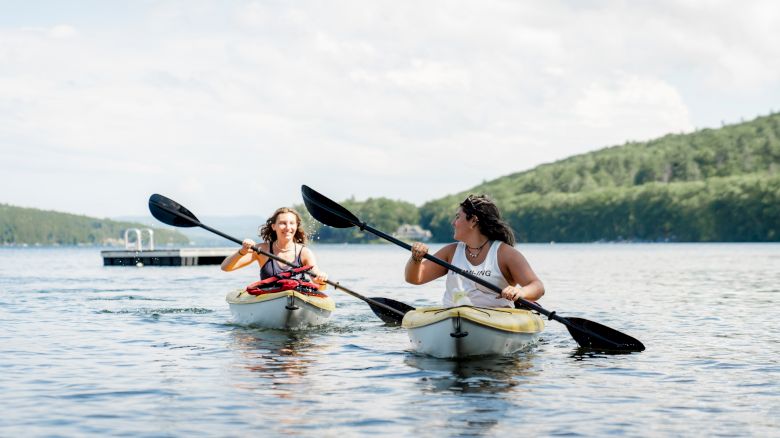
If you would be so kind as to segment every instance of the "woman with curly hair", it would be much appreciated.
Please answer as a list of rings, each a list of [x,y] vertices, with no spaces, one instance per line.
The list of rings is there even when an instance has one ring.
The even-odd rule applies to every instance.
[[[525,258],[514,246],[515,238],[512,229],[502,219],[498,208],[493,201],[483,195],[469,195],[457,208],[452,224],[456,243],[448,244],[435,253],[436,257],[496,286],[503,292],[499,295],[481,285],[424,258],[429,248],[424,244],[416,241],[412,246],[412,254],[405,268],[405,278],[408,283],[419,285],[447,275],[443,305],[448,307],[466,304],[482,307],[515,307],[514,302],[520,298],[530,301],[537,301],[544,293],[544,285],[534,272]]]
[[[265,241],[259,245],[259,249],[265,252],[273,254],[298,266],[312,266],[310,273],[313,277],[313,281],[320,284],[325,284],[328,275],[318,269],[314,253],[306,245],[308,239],[301,225],[301,216],[295,209],[283,207],[276,210],[273,214],[259,230],[259,236]],[[246,266],[256,261],[260,267],[260,274],[261,280],[278,275],[279,273],[293,269],[293,266],[279,262],[252,250],[256,243],[251,239],[245,239],[240,249],[225,259],[221,265],[222,271],[232,271]]]

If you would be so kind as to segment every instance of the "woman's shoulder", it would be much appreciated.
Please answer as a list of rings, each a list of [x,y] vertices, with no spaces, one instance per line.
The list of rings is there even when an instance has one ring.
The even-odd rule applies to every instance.
[[[298,254],[298,255],[302,260],[307,259],[311,257],[314,257],[314,251],[309,247],[308,246],[299,244],[300,250]]]
[[[513,246],[506,243],[502,241],[497,241],[494,243],[498,245],[497,254],[499,261],[507,261],[514,260],[517,256],[522,257],[521,252]]]
[[[262,242],[257,244],[258,250],[267,253],[271,253],[271,247],[269,243],[267,242]],[[268,257],[266,256],[260,252],[253,252],[253,255],[255,259],[259,259],[259,261],[265,260]]]
[[[454,254],[458,246],[461,242],[454,242],[447,244],[440,249],[440,250],[436,252],[440,254],[445,254],[449,255]]]
[[[519,252],[514,246],[510,245],[505,242],[498,240],[497,240],[493,242],[493,245],[496,245],[499,252],[503,252],[505,253],[512,252],[519,253]]]

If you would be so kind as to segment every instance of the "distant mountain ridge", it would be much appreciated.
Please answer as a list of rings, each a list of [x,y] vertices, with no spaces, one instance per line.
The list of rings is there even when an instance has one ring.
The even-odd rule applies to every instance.
[[[706,129],[689,134],[669,135],[648,142],[630,143],[579,155],[493,180],[464,191],[425,203],[420,209],[421,225],[433,231],[434,240],[451,241],[451,217],[458,204],[469,193],[490,195],[496,201],[520,240],[530,242],[561,241],[577,242],[603,240],[680,241],[780,241],[780,115],[772,114],[754,120],[717,129]]]

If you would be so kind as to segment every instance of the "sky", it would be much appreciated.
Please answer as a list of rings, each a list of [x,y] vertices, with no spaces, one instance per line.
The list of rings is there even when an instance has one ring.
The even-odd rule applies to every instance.
[[[384,197],[420,204],[514,172],[601,148],[745,121],[780,110],[780,3],[772,1],[387,1],[103,1],[0,1],[0,203],[101,217],[146,215],[148,196],[157,192],[178,201],[198,216],[268,215],[278,207],[301,203],[300,185],[305,184],[336,201]]]

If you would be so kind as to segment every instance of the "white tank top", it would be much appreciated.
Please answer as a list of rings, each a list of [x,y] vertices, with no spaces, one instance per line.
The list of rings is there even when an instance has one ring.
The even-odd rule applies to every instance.
[[[448,271],[446,278],[446,288],[443,298],[443,305],[448,308],[462,303],[461,297],[466,296],[474,306],[495,308],[500,307],[508,307],[513,308],[514,304],[511,300],[507,300],[491,290],[468,279],[452,271]],[[479,265],[472,265],[467,259],[465,253],[465,243],[458,242],[452,261],[453,265],[496,286],[501,290],[509,285],[508,281],[504,278],[498,263],[498,250],[502,241],[491,241],[486,259]]]

